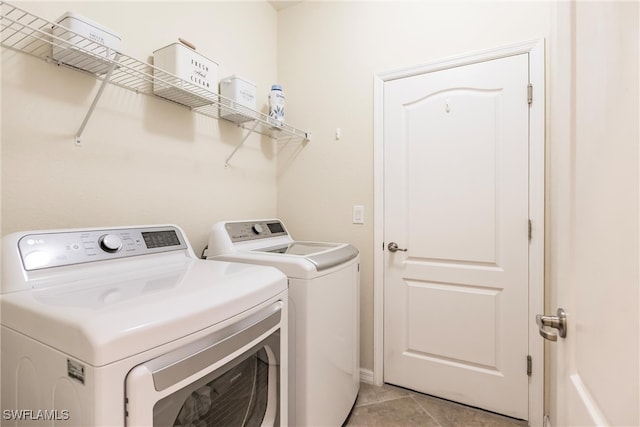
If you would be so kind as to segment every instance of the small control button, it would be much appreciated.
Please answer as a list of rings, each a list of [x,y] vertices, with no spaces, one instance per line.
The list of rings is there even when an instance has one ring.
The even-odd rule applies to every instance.
[[[106,252],[110,253],[114,253],[119,251],[122,247],[122,241],[120,237],[116,235],[112,234],[107,234],[100,237],[99,242],[100,248]]]
[[[263,232],[263,228],[262,225],[258,224],[254,224],[252,227],[252,231],[256,234],[260,234]]]

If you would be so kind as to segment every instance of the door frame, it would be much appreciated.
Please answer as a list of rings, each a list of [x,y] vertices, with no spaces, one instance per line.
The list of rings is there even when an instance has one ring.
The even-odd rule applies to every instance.
[[[384,288],[384,151],[383,125],[384,84],[389,81],[442,70],[527,53],[529,57],[529,80],[533,87],[533,99],[529,111],[529,217],[532,223],[531,239],[529,243],[529,354],[532,358],[532,374],[529,378],[529,425],[542,425],[544,414],[544,340],[539,336],[535,318],[536,313],[544,313],[544,297],[545,200],[545,39],[536,39],[498,48],[464,54],[411,67],[380,73],[374,76],[374,282],[374,303],[373,372],[370,378],[375,385],[382,385],[384,380],[384,334],[383,330]]]

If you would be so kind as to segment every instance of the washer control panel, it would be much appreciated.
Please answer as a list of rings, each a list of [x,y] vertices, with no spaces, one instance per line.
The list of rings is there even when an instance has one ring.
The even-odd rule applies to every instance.
[[[283,236],[288,234],[282,223],[277,220],[269,220],[263,221],[236,222],[226,223],[225,226],[228,236],[233,243],[264,238]]]
[[[29,234],[22,237],[18,242],[18,247],[24,268],[27,271],[96,261],[187,249],[187,242],[178,228],[170,226],[156,227],[130,228],[51,232],[39,234]]]

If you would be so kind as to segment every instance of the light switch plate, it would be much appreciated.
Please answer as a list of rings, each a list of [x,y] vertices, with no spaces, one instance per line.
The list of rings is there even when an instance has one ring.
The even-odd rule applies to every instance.
[[[364,224],[364,206],[362,205],[354,205],[353,207],[352,220],[353,224]]]

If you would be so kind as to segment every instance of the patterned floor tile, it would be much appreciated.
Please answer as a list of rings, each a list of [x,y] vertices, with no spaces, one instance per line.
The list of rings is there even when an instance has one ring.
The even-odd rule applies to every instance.
[[[358,397],[351,413],[344,425],[346,427],[364,426],[377,427],[407,427],[420,426],[429,427],[433,426],[444,427],[526,427],[528,422],[514,419],[416,392],[387,384],[380,387],[369,384],[362,383]]]

